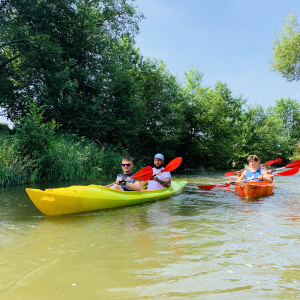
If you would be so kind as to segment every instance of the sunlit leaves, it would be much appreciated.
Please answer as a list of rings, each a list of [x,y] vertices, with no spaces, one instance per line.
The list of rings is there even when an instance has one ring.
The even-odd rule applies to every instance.
[[[278,73],[288,81],[298,81],[300,78],[300,28],[298,23],[297,18],[295,13],[291,13],[286,20],[286,23],[283,29],[278,35],[276,40],[274,41],[272,51],[273,49],[273,55],[270,64],[271,68]]]

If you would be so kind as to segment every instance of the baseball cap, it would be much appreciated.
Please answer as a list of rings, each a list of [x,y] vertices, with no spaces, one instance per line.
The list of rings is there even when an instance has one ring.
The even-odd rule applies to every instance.
[[[164,161],[164,156],[162,154],[158,153],[153,157],[159,159],[160,159]]]

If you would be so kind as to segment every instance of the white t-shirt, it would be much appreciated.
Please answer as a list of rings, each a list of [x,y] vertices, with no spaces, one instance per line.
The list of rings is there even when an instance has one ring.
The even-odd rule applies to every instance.
[[[153,190],[165,188],[161,184],[154,180],[149,180],[148,182],[148,186],[147,190]],[[170,178],[171,180],[171,176],[170,172],[163,172],[160,174],[156,176],[161,180],[164,180],[166,178]],[[153,175],[156,174],[157,174],[164,168],[159,169],[153,168]]]

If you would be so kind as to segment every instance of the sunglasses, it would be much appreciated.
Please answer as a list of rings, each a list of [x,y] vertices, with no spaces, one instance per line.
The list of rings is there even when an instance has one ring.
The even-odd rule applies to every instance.
[[[124,166],[128,167],[132,165],[131,164],[122,164],[122,167],[126,167]]]

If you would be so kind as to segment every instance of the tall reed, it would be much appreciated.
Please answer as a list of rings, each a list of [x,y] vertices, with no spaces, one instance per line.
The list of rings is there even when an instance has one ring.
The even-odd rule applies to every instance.
[[[63,181],[94,180],[109,177],[114,177],[119,171],[120,162],[123,155],[122,153],[115,153],[111,148],[100,147],[96,144],[92,144],[84,138],[80,138],[75,135],[67,135],[63,136],[59,136],[55,138],[55,142],[52,146],[49,152],[49,164],[47,172],[46,170],[47,179],[51,181],[56,180]]]
[[[33,165],[33,161],[26,158],[22,158],[18,156],[15,152],[13,148],[13,139],[11,136],[4,134],[0,134],[0,186],[15,185],[20,185],[30,181],[32,181],[32,175],[34,175],[34,170],[32,169]]]
[[[11,185],[21,185],[29,182],[50,181],[59,181],[63,182],[70,181],[81,181],[90,180],[96,183],[97,180],[108,178],[115,178],[117,174],[121,172],[121,160],[124,156],[128,156],[125,150],[119,149],[115,150],[110,146],[101,146],[91,143],[85,138],[69,134],[55,136],[45,156],[41,158],[32,158],[22,156],[20,150],[16,147],[15,136],[0,131],[0,185],[4,186]],[[135,171],[142,167],[142,163],[136,161],[135,166]]]

